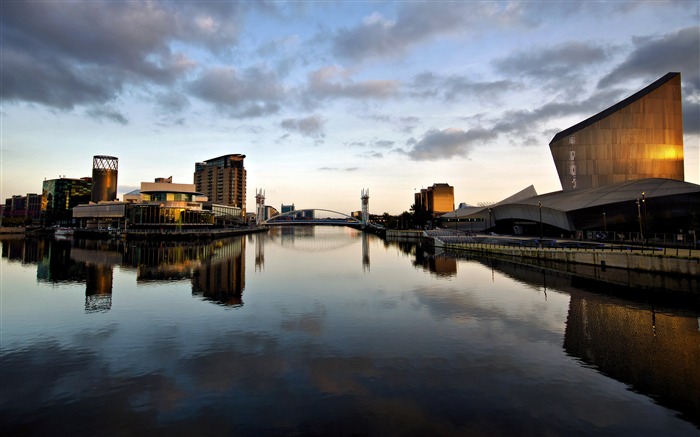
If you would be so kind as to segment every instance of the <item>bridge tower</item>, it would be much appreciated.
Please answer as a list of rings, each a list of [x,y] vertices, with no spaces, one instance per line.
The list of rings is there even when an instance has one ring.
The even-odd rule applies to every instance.
[[[263,189],[256,189],[256,224],[259,225],[265,220],[265,193]]]
[[[368,223],[369,217],[368,207],[369,201],[369,189],[362,189],[361,193],[362,207],[362,222],[365,227]]]

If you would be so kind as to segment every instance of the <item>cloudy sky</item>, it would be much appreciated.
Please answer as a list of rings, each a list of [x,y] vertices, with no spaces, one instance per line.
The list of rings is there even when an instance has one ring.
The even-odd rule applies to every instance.
[[[156,177],[173,176],[173,182],[192,183],[194,163],[229,153],[245,153],[248,173],[248,210],[254,210],[255,188],[265,188],[267,204],[278,207],[281,203],[349,212],[360,209],[360,190],[370,188],[370,212],[397,214],[410,208],[414,191],[443,181],[455,187],[455,203],[496,202],[533,183],[539,194],[561,189],[547,143],[560,131],[610,106],[671,71],[682,72],[686,181],[699,183],[700,85],[700,7],[697,1],[576,2],[572,1],[490,2],[176,1],[6,1],[1,2],[1,198],[40,191],[44,178],[75,177],[90,176],[93,154],[119,157],[119,196]]]

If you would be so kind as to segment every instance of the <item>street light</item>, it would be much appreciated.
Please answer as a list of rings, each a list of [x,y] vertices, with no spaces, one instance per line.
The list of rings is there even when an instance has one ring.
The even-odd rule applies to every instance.
[[[540,245],[543,238],[543,232],[542,213],[542,208],[541,201],[538,201],[539,214],[540,234]]]
[[[491,227],[491,210],[492,212],[491,208],[488,208],[489,220],[489,230]]]
[[[640,206],[640,199],[637,199],[636,201],[638,212],[638,216],[640,232],[640,237],[643,242],[644,239],[642,227],[642,222]]]
[[[606,235],[606,239],[607,237],[607,229],[606,214],[607,213],[603,212],[603,217],[604,231]]]

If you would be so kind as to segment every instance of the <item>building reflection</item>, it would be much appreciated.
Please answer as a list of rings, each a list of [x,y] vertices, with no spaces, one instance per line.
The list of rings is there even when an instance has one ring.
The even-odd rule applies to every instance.
[[[110,265],[91,264],[87,266],[86,289],[85,312],[99,312],[111,310],[112,302],[113,267]]]
[[[245,285],[245,238],[237,238],[215,246],[212,255],[200,264],[194,271],[192,277],[192,293],[207,300],[228,306],[243,306],[242,295]]]
[[[629,386],[635,391],[650,397],[660,404],[679,412],[684,419],[700,427],[700,334],[699,301],[697,295],[647,293],[635,287],[627,287],[547,269],[500,260],[462,256],[485,265],[534,289],[544,289],[546,298],[547,288],[565,292],[571,295],[563,345],[565,352],[606,375]]]
[[[636,391],[652,397],[656,402],[680,412],[682,417],[700,427],[700,320],[695,313],[684,313],[677,310],[671,312],[647,306],[640,306],[608,296],[576,291],[572,293],[564,340],[564,348],[567,353],[598,369],[603,373],[630,386]]]
[[[443,253],[434,253],[419,245],[412,241],[393,240],[385,239],[385,247],[395,247],[400,251],[415,258],[412,262],[413,266],[421,268],[437,276],[444,277],[449,277],[457,275],[457,258],[453,256],[448,256]]]
[[[137,284],[156,283],[160,281],[191,281],[193,295],[218,304],[242,306],[242,293],[245,286],[245,238],[239,237],[227,240],[218,240],[212,243],[152,243],[148,242],[128,243],[117,241],[36,239],[28,238],[2,239],[2,257],[9,261],[37,266],[37,281],[54,284],[65,283],[85,284],[85,312],[101,312],[111,310],[114,273],[114,266],[135,271]],[[260,262],[264,259],[261,251]]]

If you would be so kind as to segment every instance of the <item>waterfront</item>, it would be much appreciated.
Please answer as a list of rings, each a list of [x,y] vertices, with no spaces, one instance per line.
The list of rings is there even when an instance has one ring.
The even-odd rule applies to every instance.
[[[61,241],[17,238],[2,241],[2,352],[0,408],[3,431],[26,434],[116,435],[150,433],[268,435],[290,434],[585,435],[700,435],[700,310],[697,297],[644,293],[488,258],[432,256],[411,243],[390,242],[343,227],[291,227],[204,244]]]

